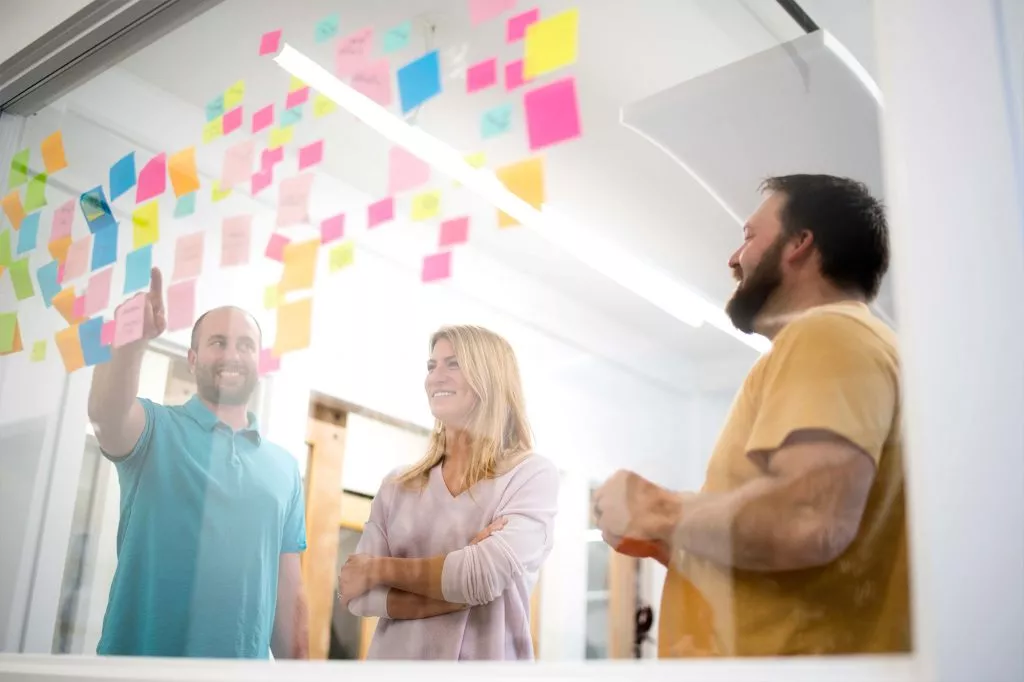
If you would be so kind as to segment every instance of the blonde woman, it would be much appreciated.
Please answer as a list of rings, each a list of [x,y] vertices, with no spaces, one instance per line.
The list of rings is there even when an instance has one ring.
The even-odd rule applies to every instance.
[[[559,475],[551,462],[533,453],[530,428],[526,417],[518,367],[512,347],[501,337],[478,326],[454,326],[442,328],[431,337],[425,388],[436,426],[425,457],[413,467],[388,476],[375,499],[356,553],[347,561],[339,577],[339,598],[355,615],[380,617],[369,652],[370,659],[528,660],[534,657],[529,624],[529,600],[541,567],[551,548]]]

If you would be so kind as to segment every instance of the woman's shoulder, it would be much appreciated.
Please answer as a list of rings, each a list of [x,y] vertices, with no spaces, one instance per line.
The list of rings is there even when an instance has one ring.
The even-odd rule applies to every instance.
[[[535,452],[531,451],[523,454],[511,460],[505,472],[511,479],[531,478],[537,475],[559,477],[559,470],[551,460]]]

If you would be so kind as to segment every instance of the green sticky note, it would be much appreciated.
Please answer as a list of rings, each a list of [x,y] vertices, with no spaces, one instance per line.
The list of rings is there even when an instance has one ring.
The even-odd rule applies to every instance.
[[[27,148],[14,155],[11,162],[9,181],[9,188],[12,189],[20,186],[26,183],[27,179],[30,150]]]
[[[29,259],[27,256],[19,260],[14,261],[10,264],[9,269],[17,300],[21,301],[34,296],[34,289],[29,271]]]
[[[45,194],[47,175],[46,173],[40,173],[32,178],[29,182],[26,194],[24,208],[26,212],[33,212],[47,205]]]
[[[337,12],[318,21],[314,30],[315,41],[322,44],[338,35],[340,23],[340,16]]]
[[[45,340],[41,340],[34,343],[31,350],[30,361],[33,362],[40,362],[45,361],[47,349],[47,343]]]
[[[11,261],[11,250],[10,231],[6,229],[0,232],[0,266],[8,266]]]
[[[196,208],[196,193],[192,192],[178,198],[175,208],[174,215],[175,218],[183,218],[193,214]]]
[[[17,312],[11,312],[9,313],[0,313],[0,353],[8,353],[14,349],[15,333],[17,325]]]

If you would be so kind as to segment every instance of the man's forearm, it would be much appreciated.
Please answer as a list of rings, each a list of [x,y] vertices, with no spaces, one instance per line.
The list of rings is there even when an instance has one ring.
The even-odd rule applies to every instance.
[[[376,584],[411,593],[439,601],[444,601],[441,585],[441,578],[445,559],[444,555],[428,558],[410,558],[376,557],[373,572]]]
[[[466,609],[468,605],[451,603],[441,600],[434,599],[395,588],[390,588],[387,597],[387,609],[388,617],[395,620],[420,619],[443,615]]]
[[[105,426],[114,426],[118,421],[124,419],[136,398],[139,390],[141,364],[146,348],[146,344],[137,342],[112,350],[110,361],[96,366],[93,373],[88,404],[88,413],[90,420],[101,428]]]
[[[304,596],[299,591],[285,599],[279,598],[277,607],[278,611],[275,617],[275,625],[272,633],[271,648],[276,658],[285,659],[308,659],[309,636],[308,631],[308,607]]]

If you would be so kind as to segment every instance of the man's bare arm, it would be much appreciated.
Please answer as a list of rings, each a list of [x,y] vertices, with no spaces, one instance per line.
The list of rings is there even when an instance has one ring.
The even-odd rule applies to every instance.
[[[308,659],[308,609],[303,587],[299,555],[294,552],[280,555],[276,611],[271,641],[271,648],[276,658],[285,659]]]

